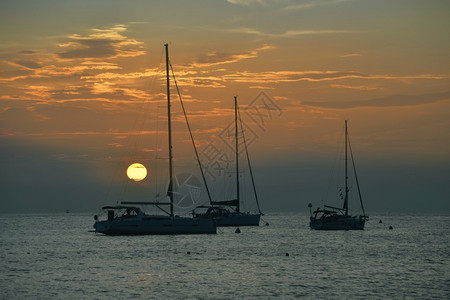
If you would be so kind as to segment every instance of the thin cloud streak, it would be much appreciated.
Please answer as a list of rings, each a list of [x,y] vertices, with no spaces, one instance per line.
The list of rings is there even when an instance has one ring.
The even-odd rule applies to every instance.
[[[141,131],[86,131],[68,132],[70,131],[64,132],[44,132],[34,133],[16,132],[6,134],[9,136],[19,136],[40,137],[49,137],[72,136],[115,136],[119,135],[130,136],[149,135],[160,134],[165,131],[161,131],[143,130]]]
[[[292,5],[284,7],[282,10],[287,11],[295,11],[313,8],[316,7],[331,5],[334,5],[346,2],[355,1],[353,0],[315,0],[301,4]]]
[[[224,75],[224,79],[237,82],[256,83],[269,83],[296,82],[305,81],[312,82],[333,81],[347,79],[358,79],[371,80],[376,79],[393,80],[416,79],[434,79],[432,80],[448,79],[447,76],[432,74],[424,74],[404,76],[398,76],[386,74],[364,74],[354,71],[279,71],[274,72],[261,72],[257,73],[251,72],[241,72],[234,74]]]
[[[381,89],[377,87],[363,86],[346,85],[342,84],[332,84],[331,87],[336,88],[348,89],[359,90],[363,90],[361,91],[368,90],[376,90]]]
[[[350,53],[352,54],[348,54],[340,56],[341,58],[354,57],[361,57],[362,55],[358,53]]]
[[[383,107],[406,106],[413,106],[418,105],[429,104],[442,101],[450,100],[450,91],[439,93],[434,93],[415,95],[396,95],[388,96],[380,98],[376,98],[365,100],[342,102],[318,101],[302,101],[303,105],[323,108],[342,109],[358,108],[367,107]]]
[[[247,52],[237,53],[223,53],[214,51],[202,56],[195,62],[188,67],[195,68],[204,68],[219,65],[236,63],[242,60],[254,58],[258,57],[259,52],[276,48],[273,46],[266,45]]]
[[[330,5],[335,5],[346,2],[355,1],[353,0],[312,0],[304,3],[285,6],[280,9],[283,11],[296,11],[301,10]],[[227,0],[229,3],[245,7],[249,7],[253,5],[268,6],[283,6],[287,2],[291,1],[267,0]]]
[[[350,34],[359,33],[362,31],[354,30],[318,30],[310,29],[308,30],[304,29],[294,30],[290,30],[280,33],[274,33],[264,32],[256,29],[248,28],[237,28],[227,29],[226,31],[230,32],[243,34],[254,35],[261,37],[272,38],[294,38],[303,36],[316,35],[322,35],[345,34]]]
[[[266,3],[266,1],[262,0],[227,0],[228,3],[244,6],[249,6],[253,4],[254,3],[260,4],[261,5],[265,5]]]

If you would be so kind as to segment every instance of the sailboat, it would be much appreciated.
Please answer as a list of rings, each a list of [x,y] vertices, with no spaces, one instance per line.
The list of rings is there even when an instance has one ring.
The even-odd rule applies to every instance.
[[[197,219],[214,219],[217,226],[221,227],[232,226],[259,226],[260,218],[262,214],[259,208],[259,204],[250,163],[242,122],[239,116],[247,158],[255,197],[258,208],[258,213],[242,212],[241,208],[239,170],[239,150],[238,127],[238,111],[237,96],[234,97],[235,123],[235,151],[236,195],[236,199],[221,201],[212,201],[210,198],[210,205],[197,207],[197,211],[193,210],[193,217]],[[207,212],[198,212],[198,209],[202,210]]]
[[[323,209],[318,208],[313,212],[311,211],[312,205],[310,202],[308,206],[310,210],[310,228],[316,230],[364,230],[365,222],[370,218],[365,213],[358,180],[350,142],[348,135],[347,120],[345,120],[345,185],[343,195],[341,190],[341,198],[343,198],[343,207],[341,208],[325,205]],[[348,150],[350,150],[350,154],[361,206],[363,214],[358,216],[350,216],[348,210],[349,195],[348,178]]]
[[[169,63],[168,44],[165,43],[166,65],[167,103],[168,125],[168,141],[169,163],[169,184],[167,194],[170,202],[121,202],[121,205],[113,206],[105,206],[101,208],[107,211],[107,219],[99,221],[97,216],[94,216],[95,222],[93,226],[96,232],[108,235],[163,235],[186,234],[216,234],[216,225],[213,219],[203,219],[187,217],[181,217],[174,214],[173,168],[172,144],[171,121],[170,81],[169,72]],[[158,208],[166,214],[160,214],[148,215],[138,207],[142,205],[152,205]],[[162,206],[169,206],[170,210],[166,211]]]

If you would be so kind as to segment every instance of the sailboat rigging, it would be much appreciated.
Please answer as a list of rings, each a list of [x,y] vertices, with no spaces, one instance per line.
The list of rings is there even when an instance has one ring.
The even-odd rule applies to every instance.
[[[166,64],[167,105],[168,125],[169,183],[167,193],[170,202],[132,202],[122,201],[121,205],[113,206],[105,206],[101,208],[107,211],[107,220],[100,221],[96,215],[95,218],[94,228],[96,232],[108,235],[153,235],[164,234],[168,235],[175,234],[216,234],[216,225],[214,219],[199,219],[188,217],[181,217],[174,214],[173,167],[172,141],[170,85],[168,44],[165,44]],[[164,215],[148,215],[136,205],[152,205],[158,208],[166,214]],[[162,206],[169,206],[169,212],[162,208]],[[122,210],[123,213],[119,214]]]
[[[311,202],[308,206],[310,210],[310,228],[316,230],[364,230],[365,222],[370,218],[365,213],[361,195],[359,183],[349,137],[348,135],[347,120],[345,120],[345,157],[344,180],[345,184],[344,189],[343,200],[344,200],[342,208],[335,207],[327,205],[324,205],[324,209],[317,208],[313,213],[311,210],[312,206]],[[359,216],[353,216],[349,215],[349,207],[348,203],[349,198],[348,175],[348,154],[349,150],[358,191],[358,194],[363,214]]]
[[[199,219],[215,219],[216,225],[219,226],[259,226],[261,214],[252,171],[246,142],[242,123],[237,102],[237,96],[234,97],[235,127],[235,157],[236,189],[236,199],[220,201],[214,201],[210,199],[210,205],[197,207],[197,209],[193,211],[193,217]],[[239,171],[239,145],[238,124],[240,124],[248,163],[251,176],[252,184],[258,209],[258,213],[242,212],[241,209],[240,186]],[[206,212],[198,212],[199,209],[206,210]]]

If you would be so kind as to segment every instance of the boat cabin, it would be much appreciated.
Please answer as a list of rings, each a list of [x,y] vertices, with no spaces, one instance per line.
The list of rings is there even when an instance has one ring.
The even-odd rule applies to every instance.
[[[199,209],[202,210],[203,208],[203,211],[202,212],[198,212],[194,210],[193,213],[194,217],[197,216],[205,216],[212,217],[225,216],[230,214],[230,212],[227,208],[216,206],[200,206],[195,209]],[[205,212],[204,210],[205,208],[206,210]]]
[[[101,208],[104,210],[107,210],[107,220],[111,221],[115,219],[121,219],[137,217],[143,215],[145,215],[140,208],[136,207],[126,206],[106,206]]]

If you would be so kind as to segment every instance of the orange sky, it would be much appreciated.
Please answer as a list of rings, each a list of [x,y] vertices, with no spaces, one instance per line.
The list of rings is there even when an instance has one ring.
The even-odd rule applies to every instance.
[[[112,161],[147,160],[155,157],[155,148],[165,149],[165,140],[155,132],[165,130],[164,103],[165,98],[163,44],[168,41],[171,60],[200,152],[213,144],[227,148],[220,138],[222,131],[233,119],[233,95],[238,95],[245,122],[255,138],[250,147],[256,166],[275,165],[280,167],[295,164],[300,177],[302,162],[311,158],[328,158],[334,153],[343,129],[343,120],[348,118],[354,147],[363,164],[386,164],[447,166],[441,173],[449,176],[450,130],[450,42],[448,35],[450,6],[448,1],[382,1],[345,0],[271,1],[267,0],[179,1],[8,1],[0,2],[0,140],[3,150],[2,162],[27,168],[43,156],[70,169],[73,164],[82,163],[93,177],[104,177]],[[189,142],[179,107],[174,104],[175,138],[182,142],[178,149],[187,149]],[[2,170],[2,177],[20,183],[23,173]],[[1,205],[5,209],[19,195],[8,189]],[[437,198],[443,199],[449,195],[442,179],[434,189],[439,189]],[[24,146],[33,154],[13,155]],[[270,110],[261,105],[261,96],[270,102]],[[425,197],[429,190],[421,190],[417,198]],[[405,170],[397,176],[405,177]],[[424,182],[419,177],[413,182]],[[48,172],[41,169],[44,178]]]

